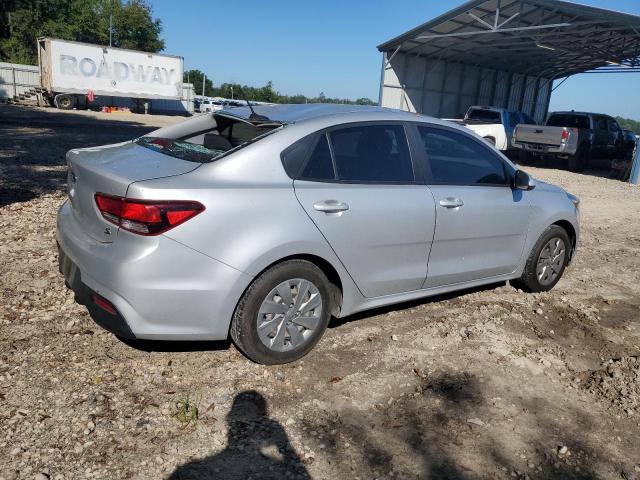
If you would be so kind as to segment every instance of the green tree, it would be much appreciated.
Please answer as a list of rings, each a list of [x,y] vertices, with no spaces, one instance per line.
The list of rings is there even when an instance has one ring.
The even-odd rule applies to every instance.
[[[192,69],[184,72],[183,78],[183,82],[190,83],[194,85],[194,90],[196,95],[202,95],[203,89],[203,79],[205,78],[205,74],[201,71],[197,69]],[[207,77],[205,81],[205,96],[215,96],[214,91],[213,83],[211,79]]]
[[[113,17],[112,38],[112,46],[152,52],[158,52],[164,49],[164,42],[160,37],[162,27],[159,19],[154,19],[150,5],[143,0],[0,0],[0,59],[17,63],[36,63],[37,57],[36,38],[44,36],[104,45],[109,45],[109,33],[110,17]]]
[[[640,135],[640,121],[618,117],[616,119],[621,127],[621,128],[633,131],[636,135]]]

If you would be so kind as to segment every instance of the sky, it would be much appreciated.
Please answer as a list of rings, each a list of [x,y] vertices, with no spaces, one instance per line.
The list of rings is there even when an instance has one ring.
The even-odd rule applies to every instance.
[[[154,15],[162,20],[166,53],[184,56],[185,69],[200,69],[218,85],[229,81],[259,87],[272,80],[276,90],[283,94],[317,96],[322,92],[328,97],[378,99],[382,57],[376,46],[462,4],[463,0],[248,0],[242,2],[213,0],[150,0]],[[634,74],[594,74],[572,77],[556,90],[552,97],[551,110],[590,110],[640,120],[640,73]],[[640,0],[580,0],[585,4],[640,15]]]

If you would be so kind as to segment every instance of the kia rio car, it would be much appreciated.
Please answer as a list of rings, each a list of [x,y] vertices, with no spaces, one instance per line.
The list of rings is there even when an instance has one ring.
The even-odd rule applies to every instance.
[[[97,323],[119,336],[138,339],[205,340],[231,339],[253,361],[270,364],[285,363],[302,357],[320,340],[331,316],[342,317],[363,310],[510,279],[527,291],[548,291],[559,281],[576,248],[579,235],[579,200],[556,186],[538,182],[469,130],[437,119],[380,108],[324,104],[243,107],[205,114],[122,144],[72,150],[67,154],[69,198],[58,211],[57,226],[61,273]]]

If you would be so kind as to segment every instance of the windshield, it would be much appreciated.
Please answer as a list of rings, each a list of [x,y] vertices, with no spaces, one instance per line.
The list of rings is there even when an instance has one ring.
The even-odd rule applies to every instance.
[[[165,138],[141,137],[135,141],[135,143],[146,148],[157,151],[170,156],[184,160],[200,163],[207,163],[212,161],[217,157],[225,153],[224,150],[211,149],[201,145],[179,140]]]
[[[467,117],[467,122],[490,123],[501,124],[501,116],[499,112],[489,110],[479,109],[473,109],[468,112]]]

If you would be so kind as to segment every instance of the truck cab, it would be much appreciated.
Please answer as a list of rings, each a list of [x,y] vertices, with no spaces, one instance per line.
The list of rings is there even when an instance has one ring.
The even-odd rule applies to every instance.
[[[472,106],[468,110],[461,123],[466,127],[472,130],[501,151],[513,150],[512,139],[514,130],[517,124],[531,124],[535,125],[536,123],[530,116],[518,111],[509,110],[504,108],[481,106]]]

